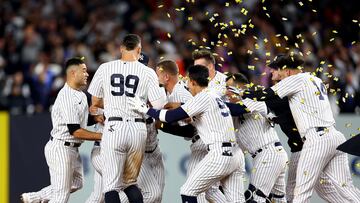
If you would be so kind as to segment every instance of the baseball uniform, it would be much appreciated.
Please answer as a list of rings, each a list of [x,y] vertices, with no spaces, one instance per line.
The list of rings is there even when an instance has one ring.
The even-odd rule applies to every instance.
[[[87,99],[85,93],[81,91],[73,89],[66,83],[63,88],[59,91],[51,112],[51,116],[53,128],[51,132],[50,139],[46,145],[44,150],[47,163],[49,167],[51,185],[42,189],[41,191],[33,193],[24,193],[22,198],[27,197],[25,201],[33,202],[45,200],[49,200],[50,203],[64,203],[68,201],[71,192],[73,192],[81,188],[83,183],[83,167],[78,148],[83,141],[70,134],[67,124],[79,124],[81,128],[86,128],[88,117],[88,108]]]
[[[348,158],[346,154],[336,150],[337,146],[345,141],[343,134],[335,129],[335,123],[327,95],[326,87],[320,79],[308,73],[298,73],[282,80],[270,89],[281,98],[288,96],[291,111],[298,130],[304,143],[297,166],[296,179],[296,183],[293,202],[308,202],[312,194],[314,187],[319,179],[322,171],[330,178],[329,180],[339,194],[343,197],[343,201],[356,202],[360,202],[360,192],[352,183],[350,171],[348,167]],[[271,94],[257,95],[262,100],[270,99],[275,95],[268,88],[264,91]]]
[[[278,202],[286,202],[285,195],[285,182],[286,164],[288,160],[287,155],[280,142],[277,134],[272,125],[266,117],[268,113],[265,102],[257,102],[250,99],[243,100],[244,104],[251,112],[243,115],[244,119],[240,121],[241,123],[236,131],[239,141],[252,156],[253,158],[253,168],[251,169],[250,180],[250,185],[246,194],[248,194],[247,201],[251,199],[260,202],[264,202],[270,195],[270,193],[281,198],[276,198]]]
[[[102,64],[96,72],[93,79],[90,84],[88,92],[94,96],[99,98],[103,98],[104,104],[104,114],[106,118],[104,130],[104,134],[101,145],[101,155],[103,159],[103,189],[104,193],[117,190],[136,183],[144,154],[147,131],[144,119],[142,115],[130,110],[126,101],[130,97],[137,95],[145,101],[150,101],[154,107],[161,108],[165,103],[166,96],[164,90],[159,87],[158,79],[154,71],[141,63],[137,61],[130,61],[116,60]]]

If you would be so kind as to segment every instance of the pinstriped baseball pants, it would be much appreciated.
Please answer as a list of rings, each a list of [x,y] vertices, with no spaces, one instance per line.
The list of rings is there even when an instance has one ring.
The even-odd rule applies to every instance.
[[[308,202],[312,194],[313,190],[318,180],[322,171],[327,177],[326,181],[330,181],[332,186],[336,188],[336,190],[340,195],[337,196],[342,198],[333,202],[360,202],[360,190],[355,187],[352,182],[351,175],[348,164],[348,158],[345,153],[336,150],[337,146],[346,140],[342,133],[338,131],[333,127],[331,127],[326,131],[316,132],[314,128],[307,132],[305,141],[300,156],[297,169],[296,182],[294,193],[294,203],[300,203]]]
[[[203,192],[209,189],[211,186],[220,181],[225,193],[226,201],[233,202],[244,202],[243,189],[243,176],[242,163],[244,163],[244,157],[241,151],[238,147],[221,147],[221,143],[218,143],[210,145],[210,150],[201,162],[196,166],[194,170],[189,176],[184,184],[181,188],[181,194],[189,196],[197,196]],[[229,150],[233,152],[233,156],[225,156],[222,154],[225,150]]]
[[[278,195],[284,195],[284,199],[277,199],[277,202],[286,202],[285,195],[285,182],[286,164],[288,160],[288,156],[282,146],[274,146],[274,143],[264,146],[262,152],[256,155],[253,160],[253,168],[250,175],[250,183],[263,192],[267,197],[271,193]],[[264,198],[257,196],[253,199],[258,202],[265,202]]]

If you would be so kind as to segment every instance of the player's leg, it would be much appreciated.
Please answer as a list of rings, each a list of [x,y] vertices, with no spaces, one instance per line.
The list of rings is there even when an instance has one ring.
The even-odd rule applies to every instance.
[[[124,167],[122,179],[125,187],[124,191],[130,202],[134,202],[135,203],[139,202],[143,202],[143,196],[140,190],[136,184],[137,180],[141,167],[143,159],[145,149],[145,145],[147,133],[146,127],[144,123],[134,122],[128,122],[128,132],[130,132],[129,141],[128,152]]]
[[[107,122],[105,125],[101,145],[101,156],[103,160],[102,174],[103,180],[103,191],[105,199],[105,202],[120,202],[118,191],[119,191],[122,183],[121,176],[122,178],[124,164],[127,156],[128,137],[133,136],[129,132],[129,127],[127,127],[128,122]],[[113,128],[109,129],[110,124]]]
[[[286,173],[286,169],[284,168],[283,172],[279,175],[274,185],[274,186],[271,191],[270,196],[269,194],[270,198],[269,198],[272,202],[279,203],[285,203],[287,202],[286,197],[286,183],[285,179]]]
[[[164,165],[163,156],[160,149],[160,145],[159,147],[158,145],[154,152],[150,153],[145,153],[145,158],[149,163],[151,167],[156,180],[157,180],[160,190],[161,197],[162,199],[162,196],[165,184],[165,169]],[[161,203],[161,199],[160,200]]]
[[[183,202],[188,201],[189,203],[193,202],[194,198],[198,196],[201,193],[209,189],[213,185],[220,180],[227,176],[235,170],[234,164],[233,162],[237,161],[231,156],[226,156],[222,155],[223,151],[227,148],[218,147],[220,146],[213,145],[213,148],[195,168],[181,188],[181,193]]]
[[[332,158],[335,154],[337,143],[336,139],[332,136],[327,133],[321,136],[319,133],[313,133],[311,132],[306,135],[306,140],[304,143],[299,160],[297,169],[296,184],[294,194],[294,203],[303,203],[308,202],[313,193],[314,187],[317,182],[319,178],[321,173]]]
[[[253,168],[251,171],[250,180],[250,184],[255,188],[255,192],[252,190],[252,197],[254,201],[260,202],[264,202],[269,196],[277,180],[280,175],[284,175],[286,170],[286,164],[288,160],[287,155],[285,151],[282,146],[274,146],[274,144],[270,144],[267,146],[263,147],[263,151],[256,156],[253,161]],[[285,180],[283,183],[283,189],[279,188],[279,192],[279,196],[285,196]],[[280,190],[283,192],[280,195]],[[250,189],[246,192],[249,193]]]
[[[288,202],[292,202],[294,198],[294,191],[296,183],[296,178],[297,172],[296,174],[298,162],[300,157],[301,151],[297,152],[295,152],[291,154],[290,159],[288,163],[288,175],[286,185],[286,198]]]
[[[339,194],[342,195],[337,197],[336,202],[360,202],[360,190],[356,188],[353,184],[349,167],[347,154],[344,153],[335,149],[335,155],[330,161],[324,170],[324,172],[327,176],[327,180],[331,182],[330,186],[334,186]],[[343,143],[345,140],[344,136],[338,131],[334,130],[334,132],[329,135],[334,137],[333,139],[338,141],[337,145]]]
[[[238,150],[234,150],[233,156],[237,161],[232,164],[237,164],[235,171],[234,171],[227,177],[221,180],[223,190],[226,197],[227,202],[232,202],[236,203],[245,202],[244,193],[244,188],[243,181],[244,183],[245,165],[245,159],[243,154],[241,150],[237,149]]]
[[[91,160],[92,164],[95,169],[94,176],[94,186],[93,190],[91,194],[87,200],[86,203],[104,203],[104,196],[102,192],[102,178],[101,173],[99,173],[101,169],[102,160],[100,154],[100,147],[95,147],[92,149],[91,156]]]
[[[190,177],[189,176],[197,165],[206,156],[207,152],[208,154],[206,145],[203,143],[201,139],[200,139],[191,145],[190,150],[191,148],[191,153],[189,161],[187,173],[187,177]],[[197,198],[198,203],[207,203],[208,201],[213,202],[225,202],[226,200],[225,196],[224,195],[219,189],[219,183],[215,183],[217,184],[212,185],[210,191],[198,195]]]
[[[100,174],[96,171],[94,173],[94,187],[92,192],[88,199],[87,199],[86,203],[104,203],[104,196],[102,192],[102,178]]]
[[[315,186],[315,190],[320,197],[326,201],[331,203],[335,203],[339,202],[340,199],[344,199],[343,198],[334,185],[327,175],[325,173],[321,173],[319,179],[316,184]]]
[[[69,198],[72,181],[74,169],[72,165],[73,161],[77,158],[78,153],[77,148],[70,147],[64,146],[62,141],[54,140],[49,142],[45,148],[45,157],[49,168],[51,180],[52,192],[51,198],[49,202],[52,203],[66,203]]]
[[[72,163],[74,174],[73,172],[73,176],[71,188],[70,192],[72,193],[76,191],[81,189],[83,186],[84,177],[83,172],[83,166],[80,154],[78,152],[77,158],[73,160],[73,165]]]

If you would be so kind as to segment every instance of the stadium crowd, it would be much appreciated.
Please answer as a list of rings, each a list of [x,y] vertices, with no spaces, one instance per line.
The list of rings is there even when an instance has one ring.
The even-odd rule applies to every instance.
[[[64,81],[63,62],[72,56],[84,56],[90,73],[94,73],[100,64],[118,57],[120,39],[128,32],[141,35],[143,51],[151,57],[150,67],[163,58],[175,59],[183,73],[192,62],[191,53],[196,48],[210,48],[217,56],[219,70],[225,72],[241,72],[247,75],[254,84],[270,86],[270,71],[265,65],[278,54],[291,50],[301,51],[305,59],[305,70],[317,72],[330,86],[328,90],[332,96],[333,110],[342,113],[360,113],[360,31],[359,27],[360,11],[351,1],[345,4],[335,0],[315,1],[283,1],[279,0],[265,1],[232,1],[218,0],[214,1],[198,0],[194,1],[166,0],[156,4],[152,0],[138,1],[95,0],[43,0],[39,1],[27,0],[17,0],[13,1],[0,1],[0,110],[8,110],[13,114],[30,114],[48,111]]]

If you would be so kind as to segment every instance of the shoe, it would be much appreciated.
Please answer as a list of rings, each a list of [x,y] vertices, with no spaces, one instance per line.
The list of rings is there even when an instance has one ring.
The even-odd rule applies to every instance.
[[[22,202],[23,203],[31,203],[30,200],[30,198],[28,194],[26,193],[24,193],[20,195],[20,199]]]
[[[40,202],[39,200],[35,200],[31,199],[30,193],[22,193],[20,196],[20,201],[21,199],[22,203],[40,203]]]

